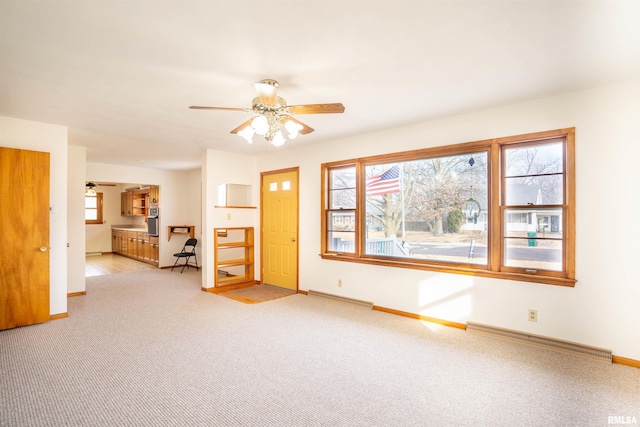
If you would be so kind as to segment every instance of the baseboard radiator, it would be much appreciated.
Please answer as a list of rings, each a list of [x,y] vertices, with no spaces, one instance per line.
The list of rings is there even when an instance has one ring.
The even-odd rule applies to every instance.
[[[532,334],[475,323],[467,322],[467,331],[490,336],[502,338],[518,342],[554,350],[569,353],[607,362],[612,364],[612,350],[589,346],[585,345]]]
[[[322,292],[311,290],[309,290],[308,293],[309,296],[315,296],[327,298],[349,303],[360,305],[368,308],[373,309],[373,303],[371,302],[355,299],[345,297],[337,295]]]

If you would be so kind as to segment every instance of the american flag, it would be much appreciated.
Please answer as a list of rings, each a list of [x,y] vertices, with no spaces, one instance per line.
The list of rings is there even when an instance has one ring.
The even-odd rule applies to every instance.
[[[393,166],[382,174],[374,177],[368,178],[366,182],[366,193],[367,197],[371,197],[381,195],[393,193],[400,191],[399,166]]]

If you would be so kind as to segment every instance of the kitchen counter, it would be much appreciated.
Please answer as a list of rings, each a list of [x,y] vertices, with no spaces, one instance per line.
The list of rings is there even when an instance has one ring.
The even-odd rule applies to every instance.
[[[125,225],[115,225],[110,228],[113,230],[122,230],[129,231],[142,232],[146,232],[148,231],[147,227],[137,226],[132,226],[134,225],[129,226]]]

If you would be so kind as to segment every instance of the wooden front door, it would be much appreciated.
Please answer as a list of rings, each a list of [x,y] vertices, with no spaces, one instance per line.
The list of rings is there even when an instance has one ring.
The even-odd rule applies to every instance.
[[[49,153],[6,148],[0,147],[0,223],[3,235],[0,247],[0,330],[44,322],[50,319],[49,293],[50,289],[49,248],[49,164]]]
[[[262,224],[261,228],[262,234],[262,282],[268,284],[296,291],[298,287],[298,168],[272,172],[262,174],[261,194],[262,198]]]

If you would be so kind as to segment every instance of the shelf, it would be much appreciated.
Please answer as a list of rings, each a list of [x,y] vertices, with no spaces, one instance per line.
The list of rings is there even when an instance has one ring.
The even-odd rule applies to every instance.
[[[217,287],[222,286],[226,286],[236,284],[253,282],[253,279],[248,279],[247,277],[243,276],[229,276],[225,277],[219,278],[217,280]]]
[[[175,225],[171,226],[168,226],[168,231],[167,236],[169,241],[172,235],[189,235],[191,239],[195,237],[195,226],[191,225]]]
[[[242,258],[242,259],[227,260],[223,261],[219,261],[217,265],[219,269],[220,268],[235,266],[241,266],[251,264],[246,259]]]
[[[221,249],[228,248],[238,248],[250,246],[254,246],[252,244],[248,244],[244,242],[232,242],[228,243],[223,243],[218,245],[217,247]]]
[[[215,287],[226,286],[234,284],[254,282],[254,231],[253,227],[239,227],[235,228],[218,228],[214,229],[214,254],[215,276],[214,283]],[[218,271],[226,271],[228,275],[220,277]]]

